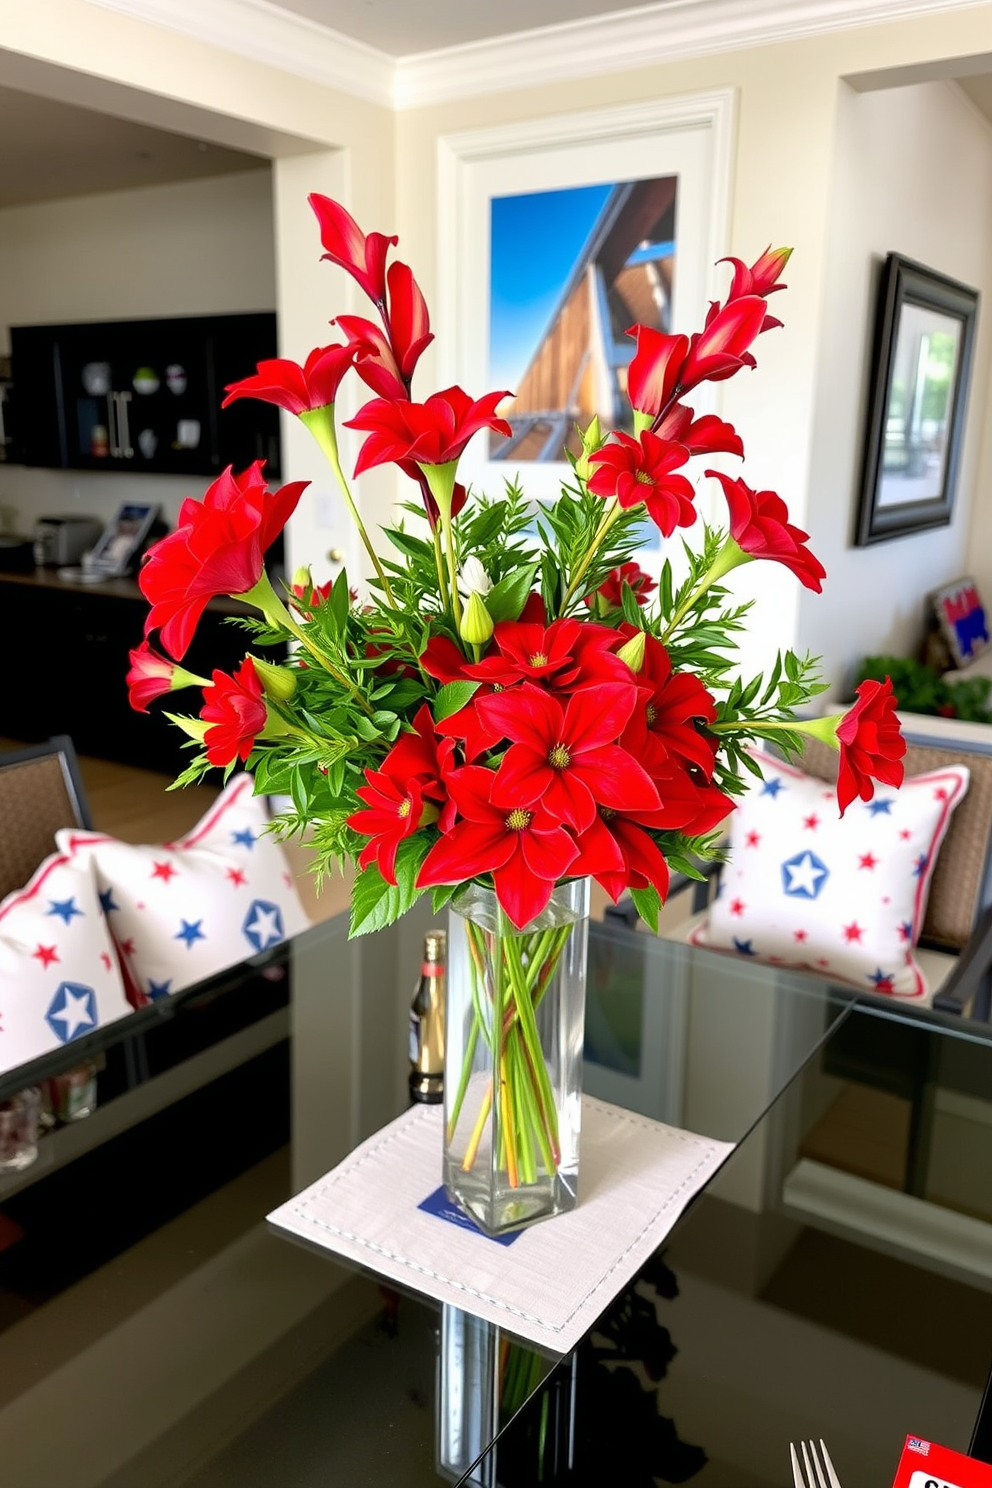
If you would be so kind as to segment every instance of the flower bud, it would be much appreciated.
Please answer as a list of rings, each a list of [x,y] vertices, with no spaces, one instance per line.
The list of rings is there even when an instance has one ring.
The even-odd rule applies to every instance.
[[[461,638],[470,645],[480,646],[486,643],[493,634],[494,623],[479,593],[473,590],[469,596],[461,617],[460,630]]]
[[[585,431],[577,430],[582,444],[582,453],[575,465],[576,474],[583,481],[587,481],[592,469],[589,463],[589,456],[600,448],[604,441],[598,416],[594,416]]]
[[[624,662],[634,674],[640,673],[643,668],[645,655],[646,641],[645,631],[638,631],[617,652],[618,658]]]
[[[297,685],[297,677],[292,671],[265,661],[257,657],[252,657],[254,669],[265,693],[278,701],[288,701],[294,695]]]
[[[483,596],[489,593],[493,587],[493,583],[479,559],[473,556],[469,556],[464,561],[458,574],[458,591],[467,597],[474,592]]]
[[[301,596],[309,593],[313,583],[310,567],[306,565],[301,565],[294,572],[291,583],[292,593]]]

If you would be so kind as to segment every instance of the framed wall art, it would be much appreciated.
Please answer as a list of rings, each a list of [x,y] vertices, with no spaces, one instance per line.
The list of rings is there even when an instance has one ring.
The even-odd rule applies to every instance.
[[[623,428],[626,368],[635,348],[627,327],[640,322],[664,331],[694,330],[725,271],[713,267],[725,250],[734,95],[728,90],[545,119],[444,137],[439,142],[438,325],[443,328],[438,352],[442,385],[457,382],[474,393],[503,386],[512,393],[499,411],[511,422],[512,436],[473,440],[459,468],[475,487],[496,492],[520,470],[535,498],[553,498],[571,471],[565,455],[578,447],[574,428],[599,414],[604,429]]]
[[[978,303],[978,291],[892,252],[883,266],[879,291],[869,393],[856,544],[864,546],[948,524],[952,515],[961,454]]]

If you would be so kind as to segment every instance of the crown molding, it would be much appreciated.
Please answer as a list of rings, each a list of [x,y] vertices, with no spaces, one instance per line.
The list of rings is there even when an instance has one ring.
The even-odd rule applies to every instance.
[[[953,10],[972,9],[984,0],[663,0],[652,5],[494,38],[483,42],[399,58],[396,65],[395,108],[421,107],[457,98],[551,84],[568,79],[622,71],[710,53],[791,40],[828,32]]]
[[[264,0],[86,0],[91,4],[177,32],[386,107],[403,111],[461,98],[547,85],[579,77],[629,70],[699,55],[798,39],[828,32],[980,6],[987,0],[672,0],[443,49],[396,58]]]
[[[390,108],[395,106],[395,58],[265,0],[86,0],[89,4],[163,28],[348,94]]]

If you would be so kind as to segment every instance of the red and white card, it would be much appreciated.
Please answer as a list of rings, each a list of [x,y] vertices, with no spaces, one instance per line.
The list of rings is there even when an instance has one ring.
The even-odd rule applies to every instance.
[[[992,1488],[992,1465],[976,1460],[956,1451],[913,1436],[908,1435],[893,1484],[893,1488]]]

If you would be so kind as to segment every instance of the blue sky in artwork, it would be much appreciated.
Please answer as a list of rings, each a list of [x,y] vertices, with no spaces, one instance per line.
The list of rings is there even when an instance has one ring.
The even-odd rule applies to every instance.
[[[613,188],[611,183],[495,198],[490,202],[491,260],[490,285],[490,387],[514,390],[527,365],[590,231]]]

